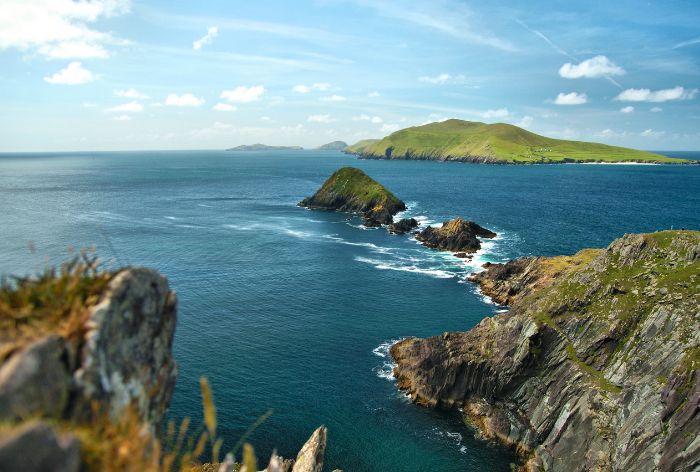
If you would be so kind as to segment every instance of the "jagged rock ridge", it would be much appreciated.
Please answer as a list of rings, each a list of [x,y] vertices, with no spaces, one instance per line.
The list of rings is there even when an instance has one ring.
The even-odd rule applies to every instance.
[[[700,416],[697,411],[700,397],[700,331],[700,232],[689,231],[669,231],[644,235],[627,235],[613,242],[606,250],[578,253],[571,261],[527,258],[509,266],[491,268],[477,279],[485,293],[492,293],[513,305],[508,313],[485,319],[470,331],[424,339],[408,338],[390,349],[397,364],[395,374],[399,387],[408,391],[414,401],[430,406],[463,407],[465,415],[484,435],[515,446],[525,459],[524,469],[535,471],[625,471],[632,470],[695,471],[700,460]]]

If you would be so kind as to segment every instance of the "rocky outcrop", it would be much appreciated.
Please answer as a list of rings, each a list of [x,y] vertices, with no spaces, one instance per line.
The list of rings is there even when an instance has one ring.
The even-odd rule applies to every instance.
[[[467,221],[458,217],[454,219],[443,223],[442,227],[436,228],[429,226],[416,235],[416,239],[426,246],[432,248],[448,251],[469,253],[473,253],[480,250],[481,244],[478,238],[493,238],[497,236],[494,232],[490,231],[471,221]]]
[[[76,437],[71,433],[59,432],[54,426],[42,421],[33,421],[4,433],[0,438],[0,470],[6,471],[39,472],[51,471],[56,472],[79,472],[81,468],[80,445]]]
[[[404,202],[399,199],[383,186],[366,175],[362,170],[350,167],[344,167],[333,173],[314,195],[301,201],[299,206],[311,209],[318,209],[357,213],[363,217],[363,224],[370,227],[393,224],[393,215],[406,209]]]
[[[397,363],[395,374],[399,387],[408,391],[414,402],[433,407],[462,407],[466,418],[486,436],[514,446],[524,456],[524,469],[535,471],[626,471],[630,470],[693,471],[700,462],[700,374],[700,333],[697,328],[700,317],[700,232],[669,231],[644,235],[625,235],[603,250],[577,254],[567,263],[564,259],[528,258],[509,265],[492,267],[476,281],[502,301],[512,304],[509,312],[486,319],[467,333],[448,333],[428,339],[409,338],[392,346],[391,353]]]
[[[405,234],[409,232],[419,226],[419,224],[417,220],[413,218],[408,218],[406,219],[402,219],[395,223],[390,224],[387,229],[391,233],[400,235]]]
[[[323,468],[324,458],[327,439],[327,429],[324,425],[315,430],[311,437],[304,445],[298,454],[292,470],[292,472],[321,472]]]

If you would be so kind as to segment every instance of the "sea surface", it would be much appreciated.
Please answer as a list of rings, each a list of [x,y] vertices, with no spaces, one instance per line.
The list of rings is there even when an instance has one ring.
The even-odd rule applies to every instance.
[[[263,152],[184,151],[176,152],[67,153],[0,155],[0,271],[24,275],[69,258],[70,251],[94,245],[107,267],[127,264],[154,267],[167,276],[180,301],[174,349],[180,372],[169,416],[201,418],[198,379],[206,375],[213,386],[221,431],[228,449],[269,408],[275,412],[249,437],[263,463],[275,447],[281,455],[293,457],[312,431],[322,423],[330,428],[326,470],[365,471],[508,471],[515,458],[509,450],[477,438],[454,411],[436,411],[412,405],[392,382],[388,345],[402,337],[438,335],[449,330],[466,330],[497,311],[464,278],[486,261],[503,261],[517,256],[569,254],[586,247],[604,247],[621,234],[676,228],[700,229],[700,166],[572,165],[496,166],[418,161],[367,161],[330,151]],[[359,166],[409,204],[406,215],[418,218],[424,225],[463,216],[499,233],[471,263],[422,247],[411,238],[362,228],[357,218],[342,214],[301,209],[295,203],[312,194],[335,169],[347,165]],[[700,159],[700,153],[672,153],[676,155]]]

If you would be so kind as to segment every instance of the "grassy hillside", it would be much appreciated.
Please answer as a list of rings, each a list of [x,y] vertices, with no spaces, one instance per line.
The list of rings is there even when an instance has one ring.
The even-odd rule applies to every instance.
[[[632,162],[655,163],[687,163],[691,161],[670,158],[662,155],[626,148],[595,143],[554,139],[538,135],[513,125],[501,123],[489,124],[452,119],[442,122],[438,122],[400,130],[380,140],[365,140],[349,147],[347,151],[367,158],[448,160],[491,163],[546,163],[569,162]]]

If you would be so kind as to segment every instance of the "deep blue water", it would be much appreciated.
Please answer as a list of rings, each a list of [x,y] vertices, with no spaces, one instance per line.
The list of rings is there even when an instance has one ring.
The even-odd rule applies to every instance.
[[[624,233],[653,231],[672,227],[700,229],[700,166],[597,166],[591,165],[497,166],[411,161],[363,161],[334,152],[235,153],[195,151],[177,152],[83,153],[0,155],[0,272],[27,273],[67,258],[69,246],[80,248],[94,244],[106,262],[156,267],[168,277],[180,300],[175,348],[180,374],[170,416],[200,418],[199,377],[206,374],[213,385],[222,431],[229,447],[269,407],[275,412],[250,438],[261,456],[268,456],[274,446],[284,455],[293,456],[314,428],[323,423],[329,427],[328,470],[339,466],[348,471],[507,471],[514,457],[508,450],[477,440],[455,412],[434,411],[411,405],[388,378],[387,342],[403,337],[436,335],[449,330],[466,330],[496,311],[462,279],[479,264],[523,255],[572,253],[584,247],[603,246]],[[315,191],[330,173],[342,165],[360,166],[409,204],[408,214],[430,223],[462,215],[500,233],[469,266],[447,254],[427,250],[409,238],[358,227],[359,221],[342,214],[302,210],[294,204]],[[681,156],[700,158],[700,153],[677,153]]]

